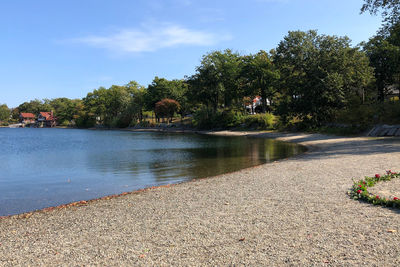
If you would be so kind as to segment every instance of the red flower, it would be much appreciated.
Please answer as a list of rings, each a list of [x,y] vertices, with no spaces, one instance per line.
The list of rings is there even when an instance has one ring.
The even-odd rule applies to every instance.
[[[398,197],[394,197],[393,200],[399,200],[399,198]]]
[[[358,190],[357,192],[359,195],[362,191],[363,190]]]
[[[362,188],[362,185],[358,185],[359,188]]]
[[[388,175],[389,174],[391,173],[391,170],[388,170],[386,171]]]
[[[375,178],[380,178],[381,176],[379,174],[375,174]]]
[[[380,197],[378,195],[374,198],[379,199],[380,199]]]
[[[366,185],[366,182],[364,180],[363,184]]]

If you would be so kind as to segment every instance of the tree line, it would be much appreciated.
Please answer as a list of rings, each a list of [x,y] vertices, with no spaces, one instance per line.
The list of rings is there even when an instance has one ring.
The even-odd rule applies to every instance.
[[[256,96],[261,96],[261,113],[269,112],[277,116],[284,126],[297,121],[310,126],[319,126],[336,121],[347,111],[349,115],[370,105],[382,105],[389,100],[398,100],[398,96],[387,97],[400,87],[400,36],[399,1],[366,0],[361,11],[374,14],[382,10],[383,20],[383,27],[366,42],[352,47],[350,38],[320,34],[315,30],[305,31],[290,31],[280,42],[276,48],[269,51],[261,50],[254,54],[243,55],[228,49],[221,51],[213,51],[203,56],[193,75],[178,79],[171,80],[157,77],[146,87],[132,81],[125,85],[114,85],[109,88],[101,87],[90,92],[82,99],[55,98],[26,102],[11,110],[5,105],[0,106],[0,120],[6,120],[11,115],[15,120],[20,112],[54,111],[59,124],[89,127],[99,124],[109,127],[126,127],[144,122],[152,111],[156,119],[165,118],[171,119],[176,114],[182,118],[189,114],[199,121],[208,122],[213,120],[220,121],[224,118],[246,114],[246,108]],[[362,111],[366,117],[372,114]]]

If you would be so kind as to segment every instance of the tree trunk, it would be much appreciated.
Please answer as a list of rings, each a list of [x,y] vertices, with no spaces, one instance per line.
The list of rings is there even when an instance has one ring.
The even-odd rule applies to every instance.
[[[383,102],[384,102],[384,84],[381,82],[380,81],[377,85],[378,89],[378,101]]]
[[[218,108],[218,95],[216,95],[214,101],[213,106],[214,112],[217,112]]]
[[[261,89],[261,96],[262,108],[262,112],[265,113],[266,113],[267,107],[267,98],[266,94],[265,89]]]

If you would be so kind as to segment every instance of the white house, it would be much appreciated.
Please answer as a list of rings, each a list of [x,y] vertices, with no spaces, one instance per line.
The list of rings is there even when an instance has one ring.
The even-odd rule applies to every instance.
[[[256,96],[250,104],[246,106],[246,110],[251,114],[256,114],[258,109],[260,109],[256,107],[261,107],[262,105],[262,100],[261,96]],[[270,103],[270,102],[267,98],[266,102],[269,107]]]

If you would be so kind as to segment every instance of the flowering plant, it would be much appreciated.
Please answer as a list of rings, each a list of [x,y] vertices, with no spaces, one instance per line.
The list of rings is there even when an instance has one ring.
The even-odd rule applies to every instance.
[[[367,188],[372,187],[377,183],[383,181],[389,181],[392,179],[400,177],[400,173],[394,172],[388,170],[385,175],[381,175],[377,174],[373,177],[366,177],[363,180],[355,181],[351,191],[349,193],[350,197],[356,200],[361,200],[366,201],[375,205],[380,205],[390,207],[395,207],[400,208],[400,199],[397,197],[391,198],[387,198],[381,197],[377,195],[374,195],[368,192]]]

